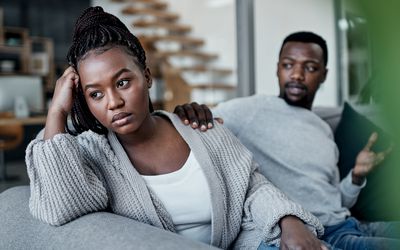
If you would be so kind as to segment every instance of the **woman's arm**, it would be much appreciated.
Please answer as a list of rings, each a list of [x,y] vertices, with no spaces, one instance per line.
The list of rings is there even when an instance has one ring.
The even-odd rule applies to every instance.
[[[79,81],[79,77],[77,73],[74,68],[70,66],[66,69],[61,77],[57,80],[51,104],[48,113],[45,126],[44,139],[49,139],[56,135],[61,133],[65,133],[65,128],[68,114],[71,110],[73,103],[74,93]]]
[[[61,225],[83,215],[88,213],[105,209],[107,205],[108,198],[104,186],[89,165],[93,160],[88,159],[88,155],[82,150],[77,138],[67,134],[55,135],[52,139],[44,140],[36,139],[29,144],[26,151],[26,161],[30,184],[31,194],[29,204],[30,210],[33,215],[40,220],[52,225]]]
[[[292,201],[264,177],[258,171],[254,170],[251,175],[249,188],[244,207],[244,213],[243,228],[250,227],[252,224],[261,229],[264,238],[267,244],[277,244],[288,247],[306,247],[303,249],[321,249],[323,246],[314,234],[321,237],[323,233],[323,227],[317,218],[297,204]],[[309,230],[311,227],[312,231]]]

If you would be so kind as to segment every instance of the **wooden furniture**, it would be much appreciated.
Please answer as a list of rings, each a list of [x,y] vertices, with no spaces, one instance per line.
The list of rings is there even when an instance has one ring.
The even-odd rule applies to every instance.
[[[14,27],[0,27],[0,72],[7,74],[12,73],[29,74],[29,59],[31,48],[29,40],[29,35],[28,30],[24,28]]]
[[[53,42],[51,38],[43,37],[38,37],[30,37],[29,40],[31,44],[30,66],[29,71],[32,74],[40,75],[43,77],[44,91],[48,93],[53,92],[55,83],[55,76],[54,53],[54,47]]]
[[[0,116],[0,121],[4,119],[10,119],[10,122],[5,124],[0,124],[0,180],[8,180],[9,178],[7,175],[5,160],[5,151],[10,150],[15,148],[22,142],[24,134],[24,129],[22,123],[15,119],[13,119],[6,114],[4,118]]]
[[[40,116],[36,116],[24,118],[0,118],[0,127],[3,126],[9,126],[18,123],[22,124],[23,126],[32,125],[44,125],[46,122],[46,116],[42,115]]]
[[[5,152],[16,148],[22,143],[24,136],[25,126],[32,125],[44,125],[46,121],[46,116],[39,116],[23,118],[18,118],[14,117],[13,113],[9,112],[1,112],[0,115],[0,180],[7,180],[14,179],[7,175],[7,171],[5,161]]]
[[[0,75],[38,75],[42,77],[43,83],[44,97],[48,93],[52,93],[55,83],[54,48],[52,39],[45,37],[33,37],[29,35],[29,30],[21,27],[11,27],[3,26],[3,11],[0,7]]]

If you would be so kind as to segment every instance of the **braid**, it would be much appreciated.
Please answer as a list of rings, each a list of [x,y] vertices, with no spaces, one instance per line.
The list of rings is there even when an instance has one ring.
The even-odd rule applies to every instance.
[[[134,57],[136,61],[142,70],[147,69],[145,52],[137,37],[132,34],[128,29],[118,18],[111,14],[104,11],[100,6],[87,8],[78,18],[75,24],[73,35],[72,44],[68,52],[67,57],[68,63],[76,69],[79,61],[83,59],[87,55],[89,51],[95,50],[101,53],[115,46],[119,46],[124,49],[127,53]],[[76,97],[71,110],[71,121],[76,133],[72,132],[67,125],[67,131],[71,134],[78,134],[88,130],[101,134],[106,134],[107,130],[93,115],[88,108],[81,85],[79,85]],[[154,111],[150,99],[149,102],[149,107],[150,113]]]

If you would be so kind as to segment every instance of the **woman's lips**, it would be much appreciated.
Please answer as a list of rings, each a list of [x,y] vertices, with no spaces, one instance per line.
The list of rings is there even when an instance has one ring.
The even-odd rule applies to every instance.
[[[132,114],[123,112],[117,114],[112,117],[112,124],[119,126],[122,126],[129,122],[129,120]]]

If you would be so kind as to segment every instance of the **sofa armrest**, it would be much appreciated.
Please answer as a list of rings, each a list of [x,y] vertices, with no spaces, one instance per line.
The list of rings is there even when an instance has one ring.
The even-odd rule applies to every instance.
[[[100,212],[88,214],[62,226],[56,227],[43,223],[33,218],[29,212],[28,202],[29,198],[29,186],[18,186],[0,193],[0,249],[114,249],[211,249],[212,247],[183,237],[179,235],[117,215],[105,212]]]

